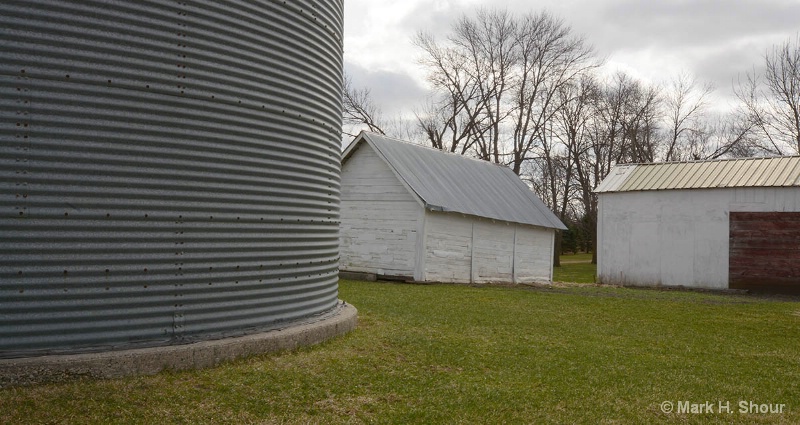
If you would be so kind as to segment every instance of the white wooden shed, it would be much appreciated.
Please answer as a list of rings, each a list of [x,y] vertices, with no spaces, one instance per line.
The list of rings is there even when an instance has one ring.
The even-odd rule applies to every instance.
[[[598,280],[603,283],[648,286],[679,286],[719,289],[744,289],[773,292],[800,293],[800,157],[756,158],[670,163],[618,165],[595,190],[598,195]]]
[[[475,283],[498,282],[525,283],[551,281],[555,230],[566,228],[543,203],[509,168],[369,133],[363,132],[343,151],[341,187],[340,269],[345,272],[367,273],[379,277],[418,281]]]

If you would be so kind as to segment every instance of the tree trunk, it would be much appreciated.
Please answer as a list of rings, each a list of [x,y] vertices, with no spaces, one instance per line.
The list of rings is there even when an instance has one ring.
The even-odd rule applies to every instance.
[[[597,211],[595,208],[589,216],[590,218],[589,228],[592,241],[591,240],[592,252],[592,259],[591,263],[597,265],[597,254],[598,250],[597,241]]]
[[[562,247],[562,239],[563,235],[561,230],[555,230],[555,237],[553,263],[553,267],[560,267],[560,258]]]

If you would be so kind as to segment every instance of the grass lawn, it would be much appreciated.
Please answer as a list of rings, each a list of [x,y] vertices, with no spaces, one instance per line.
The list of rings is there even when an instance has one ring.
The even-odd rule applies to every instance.
[[[560,257],[561,267],[553,267],[553,282],[559,282],[586,283],[594,283],[596,274],[596,265],[591,263],[592,254],[581,253],[583,254],[575,254],[563,255]]]
[[[550,288],[443,285],[414,285],[341,281],[340,297],[359,308],[359,326],[354,332],[312,348],[243,360],[212,369],[105,381],[85,380],[53,385],[0,390],[0,423],[381,423],[785,423],[800,423],[800,304],[796,301],[703,293],[557,284]],[[714,414],[663,413],[660,405],[664,402],[712,403]],[[781,414],[740,414],[739,402],[786,404]],[[731,413],[718,413],[718,403],[730,403]]]

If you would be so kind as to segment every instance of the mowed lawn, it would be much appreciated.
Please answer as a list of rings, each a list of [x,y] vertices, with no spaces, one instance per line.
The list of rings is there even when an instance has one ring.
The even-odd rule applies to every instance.
[[[591,263],[592,253],[582,253],[580,254],[567,254],[560,257],[561,267],[553,267],[553,282],[591,283],[595,282],[597,266]]]
[[[418,285],[341,281],[340,297],[359,308],[359,326],[354,332],[315,347],[243,360],[211,369],[105,381],[87,380],[44,386],[0,390],[0,423],[208,423],[322,423],[481,423],[635,423],[800,423],[800,303],[790,299],[557,284],[550,288],[449,285]],[[712,404],[715,413],[663,413],[661,403],[670,402],[677,411],[679,402]],[[783,413],[739,413],[740,402],[760,404],[784,404]],[[718,413],[719,404],[729,403],[730,412]]]

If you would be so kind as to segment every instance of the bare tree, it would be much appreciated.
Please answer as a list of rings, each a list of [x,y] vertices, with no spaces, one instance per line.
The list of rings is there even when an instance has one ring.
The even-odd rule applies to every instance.
[[[575,98],[565,106],[565,112],[571,109],[570,125],[565,126],[565,134],[574,134],[568,145],[573,151],[574,165],[574,197],[580,207],[577,216],[592,244],[593,262],[597,262],[596,247],[597,199],[593,190],[610,172],[617,163],[653,161],[661,143],[658,136],[659,104],[658,90],[632,78],[625,73],[619,72],[604,80],[584,78]]]
[[[484,102],[480,95],[480,87],[476,82],[475,73],[469,70],[470,64],[467,56],[457,49],[438,45],[430,34],[418,33],[414,41],[415,45],[423,50],[427,55],[419,62],[429,70],[429,80],[437,92],[435,96],[428,104],[426,109],[415,114],[419,126],[431,145],[437,149],[464,154],[470,150],[475,142],[475,136],[481,126],[482,110]]]
[[[360,130],[364,129],[381,134],[386,134],[382,127],[385,126],[381,123],[382,115],[380,108],[373,102],[369,88],[359,89],[354,88],[350,77],[345,75],[343,93],[343,121],[345,126],[349,125],[358,131],[345,131],[346,134],[354,138]]]
[[[350,77],[346,75],[344,80],[343,101],[343,119],[344,123],[362,128],[365,127],[370,131],[386,135],[380,123],[382,113],[379,107],[372,100],[370,89],[366,88],[362,89],[358,89],[354,88]],[[355,134],[345,133],[351,136],[355,136]]]
[[[672,80],[664,96],[664,104],[667,128],[666,141],[666,151],[663,157],[664,161],[672,161],[696,159],[702,149],[704,134],[708,130],[704,124],[704,115],[708,96],[713,92],[713,87],[709,84],[699,85],[694,78],[685,73],[681,73]]]
[[[600,179],[604,178],[616,163],[637,163],[654,161],[661,142],[657,134],[660,115],[659,108],[660,100],[658,88],[646,85],[622,72],[618,72],[609,79],[601,83],[600,93],[596,101],[592,122],[593,153],[598,167],[595,173]]]
[[[749,157],[767,153],[762,148],[753,134],[754,123],[748,120],[746,115],[741,115],[734,111],[734,112],[714,117],[706,117],[695,125],[692,131],[685,133],[685,144],[681,158],[683,160],[703,160],[738,157]]]
[[[420,129],[413,120],[398,113],[387,118],[380,107],[375,103],[368,88],[355,89],[349,77],[345,75],[345,82],[343,94],[343,134],[354,138],[362,129],[392,137],[418,142],[422,139]]]
[[[426,53],[420,62],[429,72],[429,82],[440,95],[438,105],[430,109],[438,113],[418,117],[420,124],[429,135],[429,140],[434,147],[452,151],[471,151],[480,158],[500,163],[499,143],[501,122],[506,114],[503,101],[509,86],[511,64],[514,60],[514,23],[509,13],[480,9],[475,20],[463,16],[454,24],[452,33],[445,45],[436,42],[430,34],[418,33],[414,43]],[[449,133],[449,146],[444,146],[445,133]],[[431,120],[438,117],[439,124]]]
[[[516,29],[518,25],[509,12],[492,10],[480,9],[475,19],[470,19],[465,16],[461,17],[454,26],[450,40],[456,48],[464,53],[470,64],[467,72],[471,74],[478,95],[480,123],[473,134],[479,158],[501,164],[501,126],[510,112],[507,101],[514,80],[513,67],[517,60]]]
[[[617,162],[645,163],[655,161],[659,142],[658,136],[659,108],[660,99],[658,89],[635,80],[632,80],[630,84],[625,88],[626,94],[623,105],[623,118],[621,122],[623,139]]]
[[[563,88],[577,80],[590,69],[597,67],[599,63],[593,60],[594,51],[582,37],[574,35],[569,27],[562,20],[543,12],[525,16],[518,25],[517,40],[519,54],[517,83],[514,92],[515,102],[513,112],[513,146],[510,164],[513,170],[518,174],[523,161],[533,153],[535,157],[538,144],[544,140],[544,131],[549,122],[569,98],[559,95]]]
[[[428,34],[418,33],[414,43],[426,53],[420,63],[429,70],[429,80],[439,95],[436,103],[423,114],[418,114],[418,121],[434,147],[452,151],[468,152],[482,159],[510,166],[518,175],[524,162],[530,157],[541,156],[546,126],[558,110],[557,95],[559,88],[587,69],[597,65],[592,59],[593,52],[581,37],[576,37],[563,21],[546,13],[515,17],[506,11],[480,9],[474,18],[463,16],[456,22],[446,44],[439,43]]]
[[[590,143],[587,133],[587,124],[592,112],[592,106],[597,93],[595,81],[589,73],[558,87],[556,102],[552,105],[558,105],[557,110],[542,133],[541,144],[541,156],[532,160],[539,169],[539,181],[532,185],[562,222],[579,222],[585,209],[580,203],[583,195],[591,196],[593,187],[583,186],[580,179],[576,179],[576,174],[583,170],[579,161]],[[555,241],[555,251],[561,253],[562,233],[557,233]],[[554,266],[560,266],[559,257],[554,256]]]
[[[754,71],[747,74],[744,80],[740,80],[735,93],[747,112],[746,120],[752,122],[762,141],[760,148],[772,154],[782,155],[789,154],[800,154],[800,35],[794,41],[789,40],[775,47],[765,55],[765,67],[763,80]]]
[[[590,75],[585,75],[575,84],[571,84],[561,91],[566,98],[564,104],[559,114],[565,145],[570,152],[569,157],[572,161],[572,170],[569,181],[564,184],[571,192],[568,199],[565,194],[563,201],[565,205],[562,211],[562,221],[567,218],[568,211],[566,207],[574,200],[578,202],[578,208],[574,208],[571,212],[573,222],[588,225],[582,231],[593,240],[596,236],[596,231],[592,225],[596,222],[597,206],[596,196],[593,191],[599,181],[594,173],[600,170],[595,166],[596,158],[592,157],[594,139],[592,138],[591,125],[601,93],[601,89],[598,84],[596,79]],[[597,261],[595,252],[593,254],[593,264]]]

